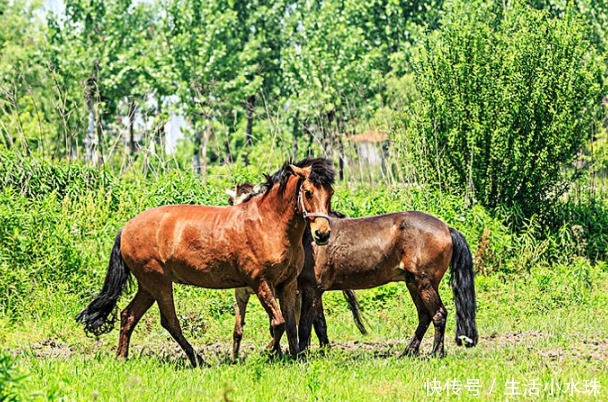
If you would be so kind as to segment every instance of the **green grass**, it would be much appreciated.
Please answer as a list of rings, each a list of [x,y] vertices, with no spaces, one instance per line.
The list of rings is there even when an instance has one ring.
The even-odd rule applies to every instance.
[[[256,300],[251,302],[243,343],[244,357],[237,365],[228,360],[231,344],[232,316],[222,311],[231,303],[231,291],[210,291],[180,287],[176,297],[186,336],[202,351],[211,368],[191,369],[182,353],[159,324],[157,309],[151,309],[137,328],[132,340],[132,354],[128,362],[114,360],[117,330],[98,341],[86,337],[69,315],[59,310],[49,319],[5,323],[8,327],[0,337],[4,349],[16,355],[16,375],[26,375],[12,390],[19,398],[38,400],[56,399],[75,400],[280,400],[418,400],[429,396],[433,384],[440,385],[442,396],[431,395],[438,400],[446,398],[447,387],[460,390],[460,395],[450,394],[451,399],[475,399],[473,388],[479,380],[482,400],[506,400],[508,381],[514,381],[521,393],[540,383],[540,396],[519,396],[523,399],[552,400],[556,397],[577,400],[608,399],[608,295],[608,273],[600,266],[591,269],[591,287],[580,296],[568,277],[558,267],[551,289],[542,294],[537,276],[503,279],[496,276],[477,278],[479,311],[478,322],[481,338],[478,347],[470,349],[459,348],[453,343],[454,310],[447,282],[442,285],[441,293],[451,314],[448,324],[445,358],[398,358],[416,325],[415,311],[403,284],[390,284],[383,290],[358,291],[371,334],[366,337],[358,335],[339,293],[327,293],[329,336],[337,344],[323,356],[316,351],[305,361],[269,361],[262,348],[268,342],[267,318]],[[550,396],[551,382],[564,388],[573,381],[578,387],[576,391],[563,390]],[[601,385],[599,398],[591,397],[590,381],[596,381]],[[423,356],[430,352],[430,331],[423,345]]]
[[[240,362],[233,364],[229,360],[233,321],[232,292],[175,286],[175,299],[185,335],[212,366],[208,368],[192,370],[179,347],[161,327],[156,306],[147,313],[133,334],[130,361],[116,361],[117,329],[98,340],[86,337],[73,318],[102,286],[114,234],[129,218],[150,207],[170,203],[226,204],[223,190],[237,180],[260,181],[259,171],[219,172],[205,183],[187,171],[168,170],[150,178],[133,172],[114,177],[104,176],[80,165],[56,166],[51,162],[23,163],[0,154],[0,172],[6,177],[0,184],[0,401],[11,400],[307,400],[445,400],[448,385],[462,389],[451,399],[506,400],[507,381],[517,381],[523,393],[534,379],[542,388],[575,382],[580,388],[572,394],[540,389],[540,396],[518,395],[515,400],[608,400],[608,267],[605,260],[608,203],[604,197],[565,202],[552,228],[532,218],[516,231],[509,229],[509,210],[492,215],[479,204],[468,208],[461,197],[423,188],[349,186],[337,184],[332,206],[350,216],[365,216],[410,209],[429,211],[463,232],[476,256],[479,346],[471,349],[458,348],[453,341],[455,313],[447,276],[439,289],[449,313],[446,337],[447,358],[398,358],[417,325],[416,311],[404,284],[392,284],[358,293],[370,335],[359,335],[340,292],[328,292],[324,298],[332,350],[321,355],[315,347],[306,361],[269,361],[263,347],[270,341],[267,316],[254,297],[250,303]],[[584,381],[600,382],[599,396],[584,394]],[[424,357],[431,349],[432,328],[422,346]],[[430,395],[429,385],[441,385],[441,395]],[[118,306],[124,308],[134,293],[123,296]],[[481,388],[478,398],[470,390],[477,380]]]

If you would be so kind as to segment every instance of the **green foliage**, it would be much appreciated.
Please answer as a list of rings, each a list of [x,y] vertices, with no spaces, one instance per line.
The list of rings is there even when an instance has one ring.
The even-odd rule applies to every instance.
[[[53,163],[43,159],[37,159],[27,158],[17,153],[1,152],[0,157],[0,186],[4,189],[12,189],[17,193],[26,197],[40,199],[55,193],[60,199],[66,196],[74,196],[83,195],[90,191],[101,189],[106,191],[111,187],[112,177],[105,172],[79,163]]]
[[[504,10],[492,2],[480,1],[472,2],[456,1],[447,9],[441,29],[428,37],[417,66],[420,101],[416,114],[408,118],[409,141],[420,141],[415,158],[420,160],[426,170],[426,176],[443,188],[466,189],[470,197],[491,208],[501,205],[518,208],[525,218],[547,210],[565,192],[574,173],[568,168],[589,137],[589,130],[596,120],[599,101],[604,89],[602,82],[603,66],[598,55],[586,40],[585,22],[572,10],[568,10],[562,19],[551,18],[545,13],[515,2]]]

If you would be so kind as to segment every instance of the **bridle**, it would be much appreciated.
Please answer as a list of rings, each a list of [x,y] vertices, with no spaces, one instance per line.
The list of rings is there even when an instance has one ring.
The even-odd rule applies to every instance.
[[[313,221],[317,218],[322,218],[326,219],[329,223],[330,219],[329,215],[321,213],[309,213],[306,208],[303,201],[302,194],[302,183],[300,183],[297,202],[296,209],[297,211],[298,205],[301,209],[301,212],[304,219],[307,220]]]

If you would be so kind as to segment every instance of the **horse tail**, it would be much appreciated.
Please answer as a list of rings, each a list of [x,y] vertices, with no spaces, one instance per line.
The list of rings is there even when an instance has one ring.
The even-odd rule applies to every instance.
[[[108,268],[105,280],[101,291],[87,307],[75,317],[75,320],[84,324],[85,333],[97,336],[109,332],[113,329],[116,318],[115,309],[118,299],[125,289],[130,276],[130,272],[125,263],[121,255],[121,238],[122,230],[120,230],[116,236],[113,248],[111,252]]]
[[[476,345],[478,341],[478,335],[475,318],[476,316],[476,303],[474,283],[473,260],[469,246],[463,235],[457,230],[453,228],[449,228],[452,240],[453,250],[451,265],[451,282],[454,299],[456,307],[456,336],[455,340],[458,346],[462,346],[471,347]]]
[[[343,290],[343,294],[353,315],[354,320],[356,325],[359,330],[363,335],[367,335],[368,333],[363,322],[362,317],[360,313],[360,305],[355,294],[353,290]]]

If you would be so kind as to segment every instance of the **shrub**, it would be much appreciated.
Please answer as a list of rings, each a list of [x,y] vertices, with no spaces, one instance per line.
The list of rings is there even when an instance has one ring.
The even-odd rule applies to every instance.
[[[551,18],[544,12],[533,9],[517,1],[505,9],[490,1],[455,1],[448,8],[442,27],[428,37],[416,64],[419,97],[418,110],[406,122],[410,133],[408,141],[418,142],[418,146],[411,147],[423,163],[427,177],[442,187],[466,189],[470,197],[491,208],[501,205],[520,209],[524,217],[545,212],[567,190],[569,181],[576,172],[570,165],[589,137],[589,130],[596,120],[603,88],[602,80],[603,66],[599,57],[586,40],[585,24],[570,8],[561,19]]]

